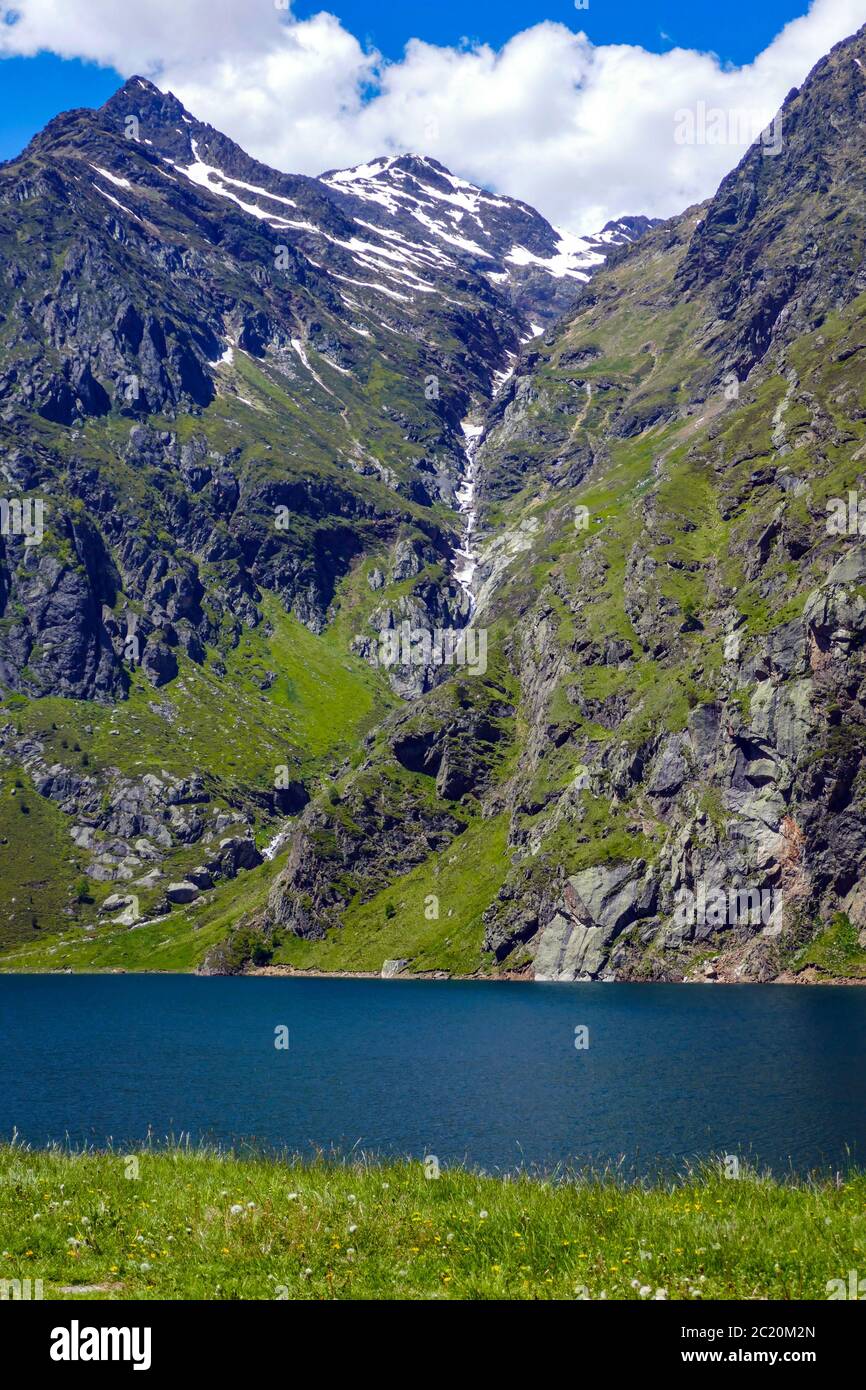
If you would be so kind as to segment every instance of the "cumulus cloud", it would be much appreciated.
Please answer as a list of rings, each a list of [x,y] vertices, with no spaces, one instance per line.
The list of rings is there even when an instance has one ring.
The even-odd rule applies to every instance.
[[[578,231],[595,230],[611,217],[637,212],[666,217],[709,195],[778,108],[791,86],[799,85],[820,56],[866,21],[866,0],[813,0],[809,13],[789,24],[750,65],[726,67],[712,54],[677,48],[660,55],[629,44],[598,45],[561,23],[543,22],[516,34],[498,51],[484,44],[454,48],[411,40],[398,63],[366,50],[330,13],[297,22],[279,0],[141,0],[130,6],[111,0],[18,0],[13,8],[0,2],[0,55],[52,52],[101,62],[127,75],[142,73],[176,94],[196,115],[223,130],[259,159],[287,171],[313,173],[407,150],[433,155],[464,177],[531,202],[555,223]],[[683,141],[682,111],[726,112],[727,138],[718,139],[719,121],[709,122],[710,140]]]

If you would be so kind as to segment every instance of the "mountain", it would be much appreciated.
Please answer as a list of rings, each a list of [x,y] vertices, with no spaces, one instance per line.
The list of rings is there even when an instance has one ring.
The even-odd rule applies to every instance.
[[[476,454],[479,561],[473,621],[490,635],[486,675],[472,680],[462,673],[389,718],[359,769],[306,809],[265,916],[282,939],[278,959],[372,969],[376,957],[406,958],[414,969],[504,969],[542,979],[815,979],[866,974],[866,791],[862,771],[866,728],[866,509],[861,511],[866,457],[864,207],[866,30],[824,58],[779,113],[780,143],[752,147],[709,202],[665,223],[608,260],[563,320],[531,343],[487,414]]]
[[[269,171],[151,86],[134,79],[101,112],[64,115],[0,173],[0,439],[8,497],[45,502],[45,535],[5,537],[2,642],[5,967],[239,969],[262,960],[297,969],[514,974],[536,979],[757,980],[866,977],[866,670],[866,399],[865,29],[826,55],[708,202],[657,226],[638,219],[576,245],[521,204],[471,188],[428,159],[408,155],[308,180]]]
[[[163,914],[192,895],[231,922],[243,890],[263,896],[271,868],[260,851],[399,697],[417,695],[441,676],[434,668],[378,670],[371,649],[381,622],[409,620],[459,631],[471,613],[460,497],[468,470],[466,421],[509,376],[522,345],[576,295],[608,246],[640,234],[647,219],[630,219],[585,242],[565,239],[527,205],[474,188],[432,161],[411,157],[316,179],[269,170],[147,81],[133,77],[101,110],[62,114],[0,171],[0,465],[5,489],[0,580],[0,668],[5,870],[0,931],[7,940],[38,941],[61,925],[91,928],[99,949],[117,924]],[[387,189],[393,211],[370,196]]]
[[[367,165],[322,174],[322,182],[340,196],[340,204],[358,224],[386,238],[386,245],[412,258],[451,264],[487,277],[509,300],[530,328],[536,320],[543,325],[559,316],[574,300],[574,282],[586,282],[614,247],[632,243],[659,220],[632,216],[609,222],[599,234],[582,237],[554,229],[535,209],[517,200],[486,192],[455,176],[434,159],[412,155],[379,158]]]

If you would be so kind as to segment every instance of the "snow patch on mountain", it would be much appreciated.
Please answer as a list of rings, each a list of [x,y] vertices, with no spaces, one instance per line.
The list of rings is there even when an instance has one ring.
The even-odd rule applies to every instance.
[[[124,189],[130,189],[132,185],[129,180],[117,176],[95,164],[91,163],[90,167],[101,176],[117,187]]]
[[[566,231],[559,231],[555,254],[549,257],[542,257],[531,252],[524,247],[514,245],[505,259],[517,265],[535,265],[545,270],[555,278],[569,277],[585,282],[590,278],[589,269],[603,263],[605,256],[593,248],[589,241]]]
[[[290,227],[297,224],[268,212],[253,204],[244,201],[226,185],[233,185],[261,197],[294,207],[298,204],[293,200],[274,194],[263,188],[233,178],[217,168],[208,164],[200,158],[197,143],[193,138],[191,144],[194,161],[189,166],[183,167],[170,160],[166,161],[195,184],[232,201],[248,214],[277,227]]]

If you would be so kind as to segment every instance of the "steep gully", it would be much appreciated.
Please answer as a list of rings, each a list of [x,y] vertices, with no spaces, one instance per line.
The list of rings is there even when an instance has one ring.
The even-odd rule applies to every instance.
[[[471,624],[477,605],[474,581],[479,562],[476,497],[477,479],[477,451],[484,437],[484,425],[477,420],[477,413],[474,409],[460,422],[464,440],[463,450],[465,462],[455,489],[456,510],[464,520],[462,544],[455,551],[452,573],[454,579],[466,595],[468,602],[467,626]],[[269,841],[260,849],[265,860],[273,860],[286,845],[292,833],[297,818],[294,814],[281,823]],[[498,395],[515,371],[511,364],[507,369],[495,374],[493,386],[493,398]],[[527,341],[542,331],[538,326],[532,325]]]
[[[472,411],[461,422],[465,463],[455,493],[456,510],[465,519],[462,544],[456,551],[453,578],[468,597],[469,609],[467,625],[471,623],[477,604],[474,588],[474,580],[479,562],[476,531],[477,523],[476,493],[477,487],[477,452],[484,435],[484,425],[476,420],[476,412]],[[497,397],[513,374],[517,354],[508,354],[512,361],[508,368],[493,375],[493,400]],[[534,323],[524,341],[529,341],[544,330]]]
[[[465,465],[455,493],[456,508],[464,519],[464,530],[462,543],[455,553],[453,577],[468,598],[469,612],[467,622],[471,622],[476,603],[473,587],[473,580],[478,564],[475,533],[477,518],[475,502],[477,474],[476,452],[483,433],[483,426],[472,422],[469,416],[461,422],[465,441],[464,447]]]

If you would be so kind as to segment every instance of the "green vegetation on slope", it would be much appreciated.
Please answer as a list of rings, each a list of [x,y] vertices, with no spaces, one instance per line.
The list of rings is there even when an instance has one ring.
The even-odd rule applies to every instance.
[[[506,876],[507,816],[487,820],[475,819],[451,844],[408,873],[395,878],[393,883],[365,903],[352,903],[344,915],[344,925],[331,931],[323,943],[287,936],[274,953],[273,963],[323,970],[380,971],[384,959],[407,959],[409,973],[442,969],[458,975],[476,972],[484,963],[482,914]]]
[[[226,656],[224,675],[210,665],[198,666],[181,654],[179,678],[155,692],[139,672],[133,674],[129,699],[114,707],[50,696],[33,702],[14,695],[0,703],[0,710],[19,735],[40,740],[46,766],[59,765],[85,777],[113,776],[139,779],[146,774],[204,775],[214,804],[225,810],[241,807],[254,812],[267,839],[269,819],[258,807],[273,790],[278,767],[316,786],[336,758],[350,756],[377,715],[395,701],[381,677],[347,649],[352,617],[339,617],[322,636],[315,636],[268,595],[263,602],[266,620]],[[89,935],[80,930],[96,921],[99,903],[111,892],[129,890],[128,884],[89,882],[82,902],[76,896],[91,856],[75,847],[70,836],[74,821],[35,791],[25,771],[5,766],[0,783],[0,942],[11,950],[3,968],[89,968],[194,968],[204,953],[206,932],[178,948],[186,919],[180,910],[153,928],[116,928],[105,924]],[[236,879],[214,891],[220,919],[240,918],[252,896],[260,907],[267,895]],[[200,847],[177,848],[166,865],[166,883],[202,861]],[[145,912],[161,890],[141,891],[133,887]],[[156,949],[151,962],[149,951],[168,936],[173,950]],[[262,875],[273,876],[275,865],[263,865]]]
[[[51,803],[38,795],[23,769],[0,765],[0,937],[3,930],[2,924],[19,923],[22,935],[37,940],[49,929],[56,929],[66,912],[74,912],[77,906],[69,868],[74,852],[64,815]]]
[[[222,883],[191,905],[173,907],[171,913],[139,926],[123,926],[104,918],[98,920],[93,905],[86,911],[91,930],[82,930],[80,926],[47,930],[5,950],[1,968],[7,972],[73,971],[83,973],[105,971],[145,971],[194,972],[210,948],[226,938],[242,920],[263,910],[274,875],[284,862],[284,856]]]
[[[858,931],[845,914],[837,914],[829,925],[795,955],[792,962],[792,969],[801,970],[811,967],[831,977],[852,979],[866,978],[866,951],[860,943]]]

